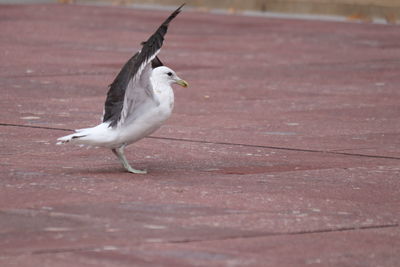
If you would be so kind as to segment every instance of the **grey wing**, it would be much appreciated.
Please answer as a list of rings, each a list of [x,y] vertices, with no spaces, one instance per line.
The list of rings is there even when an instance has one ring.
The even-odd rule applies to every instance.
[[[159,103],[154,96],[154,93],[150,78],[152,70],[151,63],[146,65],[141,73],[140,77],[134,78],[131,81],[128,85],[126,91],[120,118],[118,122],[118,127],[131,123],[143,114],[149,109],[158,105]]]
[[[110,126],[115,126],[119,120],[123,106],[125,92],[130,82],[134,69],[135,62],[139,52],[138,52],[127,61],[113,81],[110,85],[107,93],[107,97],[104,106],[103,122],[110,122]],[[153,69],[163,65],[159,58],[156,56],[151,63]]]
[[[154,99],[154,95],[150,80],[152,68],[162,65],[161,61],[158,59],[157,55],[160,51],[170,22],[180,13],[183,4],[169,16],[161,25],[157,30],[143,45],[142,49],[137,53],[127,62],[110,87],[105,104],[105,112],[103,118],[103,122],[110,122],[110,127],[119,126],[129,122],[143,112],[148,105],[156,105],[157,101]]]

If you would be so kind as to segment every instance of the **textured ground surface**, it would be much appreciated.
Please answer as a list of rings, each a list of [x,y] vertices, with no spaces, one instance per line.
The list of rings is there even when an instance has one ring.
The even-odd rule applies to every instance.
[[[1,5],[0,10],[0,248],[0,266],[326,266],[396,266],[400,260],[400,87],[400,28],[395,26],[259,18],[184,12],[171,24],[161,58],[192,86],[186,89],[176,88],[176,111],[165,126],[153,135],[127,148],[127,155],[133,166],[148,169],[149,175],[133,175],[124,172],[110,151],[69,146],[55,146],[55,139],[73,129],[94,125],[99,121],[107,87],[121,66],[168,14],[168,12],[117,8],[62,5]]]

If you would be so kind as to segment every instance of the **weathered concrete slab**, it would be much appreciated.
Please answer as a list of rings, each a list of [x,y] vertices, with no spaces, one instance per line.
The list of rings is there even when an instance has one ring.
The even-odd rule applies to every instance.
[[[126,174],[109,150],[54,145],[56,138],[75,128],[87,127],[99,122],[107,87],[123,63],[166,16],[166,12],[117,8],[64,5],[4,6],[0,7],[0,44],[2,52],[0,68],[0,108],[2,116],[0,123],[0,258],[1,266],[174,266],[200,265],[221,266],[303,266],[307,265],[352,266],[395,266],[398,261],[400,205],[399,94],[399,28],[393,26],[284,20],[185,12],[172,24],[161,58],[192,84],[189,89],[176,88],[176,110],[170,121],[150,138],[145,139],[127,149],[127,156],[135,167],[149,169],[146,176]]]

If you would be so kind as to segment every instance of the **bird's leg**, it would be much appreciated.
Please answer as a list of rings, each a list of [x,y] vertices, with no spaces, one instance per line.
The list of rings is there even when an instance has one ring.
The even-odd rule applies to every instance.
[[[112,150],[113,153],[117,156],[119,160],[122,164],[125,169],[129,172],[137,174],[145,174],[148,172],[145,170],[138,170],[131,167],[126,158],[124,154],[124,147],[126,146],[121,146],[121,147],[113,149]]]

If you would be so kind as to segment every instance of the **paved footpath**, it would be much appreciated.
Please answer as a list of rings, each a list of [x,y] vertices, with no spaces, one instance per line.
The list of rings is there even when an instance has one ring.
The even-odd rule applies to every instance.
[[[157,133],[127,148],[127,157],[136,168],[148,168],[149,175],[126,174],[109,150],[54,145],[56,138],[74,129],[98,124],[108,85],[122,65],[138,48],[138,44],[152,33],[169,12],[103,6],[99,7],[72,5],[44,4],[40,5],[0,5],[0,266],[83,266],[391,266],[399,266],[400,252],[400,26],[249,17],[184,11],[172,24],[161,54],[163,61],[191,84],[189,88],[175,88],[176,103],[173,117]]]

